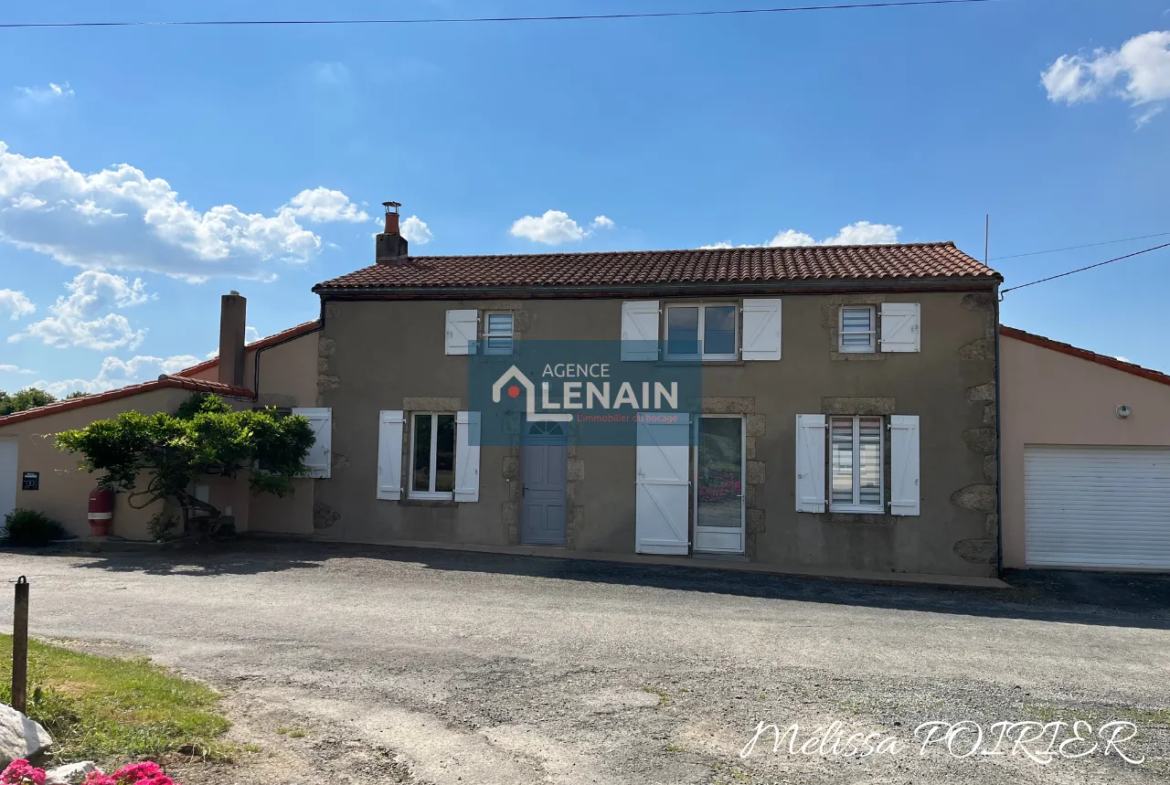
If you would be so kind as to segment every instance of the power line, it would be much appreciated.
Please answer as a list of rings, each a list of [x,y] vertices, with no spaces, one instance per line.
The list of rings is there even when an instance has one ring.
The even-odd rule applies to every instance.
[[[1141,236],[1104,241],[1074,246],[995,257],[989,261],[996,261],[1027,257],[1052,253],[1082,249],[1139,240],[1170,236],[1170,232],[1165,232]]]
[[[893,0],[889,2],[865,2],[768,8],[650,12],[532,16],[443,18],[313,20],[223,20],[153,21],[60,22],[0,23],[0,29],[128,27],[161,26],[298,26],[321,25],[371,25],[556,21],[607,20],[756,15],[800,12],[940,6],[1005,2],[1010,0]]]
[[[1013,287],[1001,290],[1001,298],[1009,292],[1047,282],[1131,258],[1158,250],[1170,247],[1170,243],[1156,246],[1087,266],[1033,281]]]

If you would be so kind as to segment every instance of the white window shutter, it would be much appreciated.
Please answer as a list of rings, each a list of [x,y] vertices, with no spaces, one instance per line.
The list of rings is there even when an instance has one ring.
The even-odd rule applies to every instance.
[[[885,352],[920,352],[920,303],[882,303],[881,308],[881,332],[880,351]]]
[[[304,460],[309,470],[309,476],[316,478],[329,478],[331,474],[331,408],[293,408],[291,414],[306,417],[313,430],[315,440]]]
[[[445,354],[450,355],[463,355],[474,354],[478,335],[478,310],[447,310],[446,315],[446,329]]]
[[[480,442],[481,430],[481,412],[456,412],[456,444],[454,502],[477,502],[479,497]]]
[[[626,361],[657,361],[659,357],[659,301],[627,301],[622,303],[621,360]]]
[[[798,414],[796,424],[796,508],[797,512],[824,513],[826,508],[825,458],[826,426],[826,416],[819,414]]]
[[[891,491],[890,510],[892,515],[911,516],[920,516],[920,472],[919,417],[907,415],[893,415],[890,419],[891,441]]]
[[[744,299],[743,304],[743,343],[742,360],[747,361],[773,361],[781,359],[781,299]]]
[[[635,486],[636,498],[635,515],[636,553],[687,555],[690,549],[689,505],[691,494],[691,484],[689,467],[690,451],[689,443],[691,426],[688,413],[681,413],[671,422],[657,422],[641,421],[637,423],[636,472]]]
[[[380,419],[378,447],[377,484],[377,499],[397,500],[401,498],[402,485],[401,481],[404,419],[404,412],[400,410],[394,411],[385,410],[380,412]]]

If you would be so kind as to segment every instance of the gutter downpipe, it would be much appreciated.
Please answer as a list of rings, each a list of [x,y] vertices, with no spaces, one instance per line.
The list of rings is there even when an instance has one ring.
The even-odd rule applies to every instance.
[[[996,443],[995,453],[996,457],[996,510],[997,522],[996,526],[997,544],[997,567],[996,578],[1002,577],[1003,569],[1003,545],[1002,540],[1003,526],[1002,503],[1002,462],[1001,458],[1002,440],[1002,398],[1003,390],[1001,382],[1001,343],[1000,320],[1000,304],[999,285],[997,284],[995,291],[994,327],[995,331],[995,359],[996,423],[995,427]]]

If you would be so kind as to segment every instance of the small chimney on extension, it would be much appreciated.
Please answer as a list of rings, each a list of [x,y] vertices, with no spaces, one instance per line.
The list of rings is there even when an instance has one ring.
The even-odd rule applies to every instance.
[[[238,387],[244,387],[245,350],[246,299],[234,290],[221,297],[221,314],[218,368],[218,382]]]
[[[400,234],[399,215],[398,210],[400,203],[390,201],[382,203],[385,209],[385,223],[384,232],[376,235],[376,264],[395,264],[408,258],[408,241]]]

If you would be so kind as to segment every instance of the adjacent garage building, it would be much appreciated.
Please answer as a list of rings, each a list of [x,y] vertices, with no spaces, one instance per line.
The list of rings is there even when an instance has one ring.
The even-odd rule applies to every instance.
[[[1003,566],[1009,568],[1078,568],[1117,570],[1170,570],[1170,376],[1155,371],[1009,327],[1001,327],[1001,465]]]

